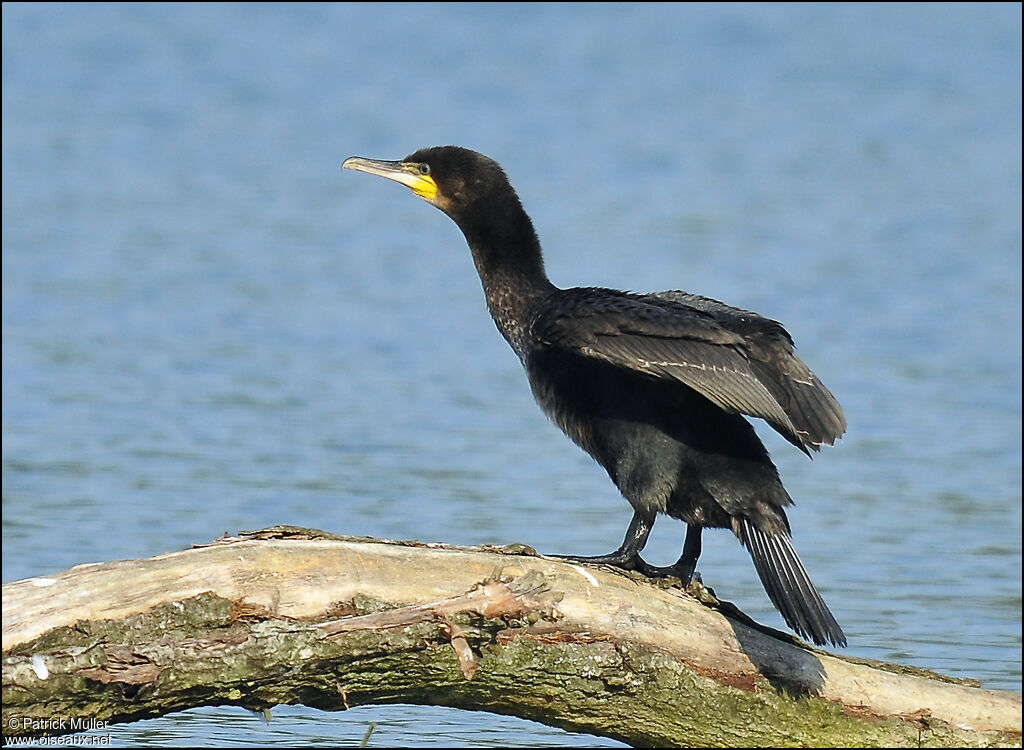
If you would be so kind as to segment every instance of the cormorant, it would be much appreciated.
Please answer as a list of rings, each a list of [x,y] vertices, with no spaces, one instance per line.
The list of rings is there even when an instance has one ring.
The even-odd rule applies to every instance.
[[[458,146],[423,148],[398,162],[349,157],[342,166],[397,181],[448,215],[466,236],[495,325],[521,360],[536,400],[550,419],[604,468],[635,511],[621,547],[606,556],[567,558],[611,565],[655,575],[677,575],[686,585],[692,577],[701,549],[701,531],[706,527],[730,529],[749,552],[768,596],[793,630],[818,644],[846,645],[846,637],[811,581],[791,543],[785,507],[792,503],[766,450],[745,415],[761,418],[804,453],[835,442],[845,431],[846,422],[837,400],[794,353],[792,338],[780,323],[708,298],[679,291],[639,294],[602,288],[558,288],[546,277],[540,244],[531,221],[499,163],[485,156]],[[640,557],[658,512],[687,522],[687,532],[679,561],[665,569],[649,565]]]

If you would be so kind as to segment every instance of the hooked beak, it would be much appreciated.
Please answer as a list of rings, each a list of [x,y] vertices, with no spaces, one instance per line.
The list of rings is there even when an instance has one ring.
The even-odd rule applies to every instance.
[[[343,162],[342,168],[355,170],[382,177],[398,182],[410,188],[415,193],[429,202],[434,202],[439,187],[430,175],[422,173],[420,164],[408,162],[376,160],[358,157],[350,157]]]

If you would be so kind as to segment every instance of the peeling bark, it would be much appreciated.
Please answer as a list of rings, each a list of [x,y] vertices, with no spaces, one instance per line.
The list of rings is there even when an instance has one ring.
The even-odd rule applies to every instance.
[[[301,704],[334,711],[371,703],[416,703],[460,707],[516,715],[575,731],[615,738],[637,746],[1021,746],[1021,695],[988,690],[920,670],[834,656],[755,623],[696,583],[686,591],[634,575],[537,557],[528,548],[470,549],[338,537],[302,529],[276,528],[150,559],[95,564],[3,586],[3,734],[34,736],[80,731],[85,721],[127,722],[202,705],[239,705],[259,711],[281,704]]]

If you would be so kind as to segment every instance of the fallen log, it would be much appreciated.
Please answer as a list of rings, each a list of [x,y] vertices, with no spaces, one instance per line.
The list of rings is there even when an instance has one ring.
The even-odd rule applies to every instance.
[[[309,530],[280,527],[150,559],[82,565],[58,574],[3,585],[3,715],[5,736],[47,736],[157,716],[202,705],[240,705],[259,712],[286,703],[339,711],[357,705],[399,702],[451,706],[520,716],[574,731],[615,738],[636,746],[1021,746],[1021,696],[911,668],[832,655],[756,623],[697,583],[686,590],[636,575],[539,557],[528,548],[461,548],[335,536]]]

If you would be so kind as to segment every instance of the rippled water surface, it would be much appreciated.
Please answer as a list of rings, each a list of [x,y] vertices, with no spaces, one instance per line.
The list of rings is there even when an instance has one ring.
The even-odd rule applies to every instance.
[[[459,142],[502,161],[539,229],[554,283],[648,290],[683,287],[783,320],[805,358],[842,401],[851,425],[846,439],[811,462],[762,429],[792,496],[795,544],[850,639],[850,654],[920,665],[1003,689],[1021,690],[1021,5],[205,5],[3,5],[3,580],[53,573],[83,562],[152,556],[235,531],[285,523],[355,534],[467,544],[526,542],[545,552],[607,553],[620,542],[630,511],[601,471],[536,410],[517,361],[492,327],[465,243],[451,221],[398,186],[338,169],[346,155],[399,158],[422,146]],[[281,707],[270,724],[238,708],[203,709],[116,728],[116,741],[152,745],[357,744],[373,721],[377,745],[528,747],[602,743],[515,719],[441,709],[391,706],[332,713]],[[757,619],[782,628],[744,552],[727,533],[707,533],[700,569],[706,582]],[[661,565],[676,559],[683,525],[663,519],[654,533],[650,557]]]

